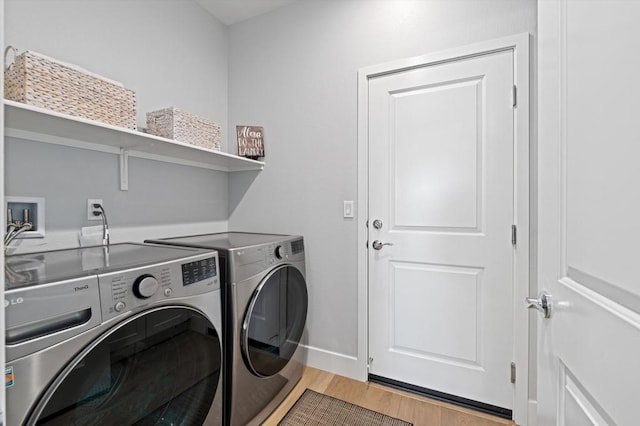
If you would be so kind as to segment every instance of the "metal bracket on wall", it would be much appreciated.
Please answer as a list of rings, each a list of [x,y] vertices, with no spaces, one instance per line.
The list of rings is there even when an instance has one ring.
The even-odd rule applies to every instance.
[[[128,169],[129,151],[123,148],[120,148],[119,160],[120,166],[120,191],[128,191]]]

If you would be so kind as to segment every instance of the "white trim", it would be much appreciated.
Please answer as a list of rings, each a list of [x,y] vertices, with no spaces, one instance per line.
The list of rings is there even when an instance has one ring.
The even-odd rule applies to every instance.
[[[85,149],[98,152],[118,154],[120,148],[112,146],[90,143],[67,138],[50,135],[46,135],[37,132],[11,128],[7,128],[5,132],[6,137],[18,139],[46,143],[41,141],[46,138],[48,143],[69,147],[76,148]]]
[[[559,81],[559,117],[560,167],[560,202],[559,206],[560,230],[559,234],[560,254],[560,277],[564,277],[568,273],[567,250],[567,207],[568,167],[568,48],[567,44],[568,34],[567,14],[568,0],[561,0],[559,8],[559,26]]]
[[[538,5],[538,94],[537,98],[538,120],[537,168],[538,228],[536,261],[537,265],[537,290],[534,294],[546,288],[549,283],[563,277],[562,267],[564,263],[563,234],[563,190],[561,186],[564,165],[563,161],[566,151],[564,147],[563,128],[564,113],[561,107],[562,48],[559,40],[564,39],[562,21],[564,1],[540,1]],[[537,416],[555,422],[558,418],[556,403],[558,392],[557,359],[543,353],[545,334],[549,332],[550,323],[540,315],[535,315],[537,324],[537,353],[535,354],[537,363]]]
[[[368,79],[369,73],[365,68],[358,71],[358,129],[357,166],[357,194],[358,204],[357,227],[357,286],[358,290],[357,313],[357,333],[358,338],[357,351],[357,364],[358,374],[366,379],[368,375],[368,360],[369,356],[368,345],[368,315],[368,294],[367,241],[368,237],[367,224],[369,213],[368,193],[369,189],[368,184],[368,98]]]
[[[5,114],[4,107],[4,102],[0,107],[0,163],[3,172],[0,175],[0,200],[4,200],[5,181],[4,174],[5,166],[4,168],[5,137],[4,118]],[[2,348],[0,352],[0,365],[5,366],[5,325],[4,304],[0,308],[0,340]],[[4,300],[5,277],[4,264],[5,266],[4,255],[4,248],[0,253],[0,294],[1,300]],[[4,0],[0,0],[0,46],[4,46],[5,16],[4,12],[5,4]],[[6,419],[5,410],[6,406],[5,393],[5,387],[0,388],[0,424],[6,424]],[[4,100],[4,71],[0,75],[0,94]],[[0,223],[6,224],[6,212],[4,208],[0,213]]]
[[[42,143],[52,144],[86,150],[117,155],[121,155],[123,150],[127,151],[129,157],[147,159],[156,161],[226,172],[257,170],[254,164],[238,164],[232,167],[228,166],[201,162],[172,157],[168,155],[164,155],[138,151],[133,148],[126,148],[75,140],[70,138],[54,136],[26,130],[7,128],[5,134],[8,137]]]
[[[311,346],[303,345],[299,347],[305,350],[295,352],[300,355],[300,361],[305,365],[326,371],[329,371],[335,374],[361,381],[366,381],[368,377],[362,375],[358,366],[358,359],[355,357]]]
[[[204,163],[176,158],[173,158],[169,156],[150,153],[141,152],[134,150],[127,150],[129,157],[139,158],[144,159],[170,163],[180,165],[195,167],[224,172],[237,171],[248,171],[257,170],[252,166],[250,165],[245,168],[244,166],[238,166],[231,170],[228,167]]]
[[[529,293],[530,243],[530,199],[530,96],[531,36],[525,33],[420,56],[363,68],[358,71],[358,203],[360,213],[357,220],[358,284],[358,330],[357,365],[359,376],[367,377],[368,342],[368,296],[367,243],[368,197],[368,79],[376,76],[441,62],[446,62],[506,50],[514,50],[514,80],[518,90],[518,104],[514,111],[514,179],[514,220],[519,229],[517,248],[514,253],[515,266],[514,271],[515,284],[513,305],[514,319],[513,337],[514,343],[514,361],[518,368],[517,380],[514,389],[513,420],[519,424],[525,424],[528,420],[529,402],[528,398],[529,342],[529,315],[522,302]]]
[[[623,306],[599,292],[595,291],[581,283],[568,277],[564,277],[558,281],[559,285],[566,287],[575,293],[581,296],[604,311],[629,325],[634,328],[640,330],[640,313]]]
[[[537,421],[537,401],[535,400],[529,400],[528,403],[528,422],[525,424],[528,426],[537,426],[538,422]]]
[[[516,380],[513,415],[514,421],[518,424],[522,424],[528,419],[529,399],[529,328],[530,315],[524,304],[524,300],[530,293],[530,151],[530,113],[531,49],[532,37],[527,34],[516,37],[514,47],[515,84],[518,88],[518,105],[514,112],[514,120],[515,168],[514,172],[515,184],[514,188],[515,218],[516,224],[521,231],[518,236],[519,241],[515,252],[514,287],[513,315],[514,325],[513,333],[514,349],[514,361],[521,372]]]
[[[121,149],[129,149],[132,156],[137,155],[162,161],[201,167],[206,164],[208,167],[229,172],[249,170],[261,170],[266,166],[264,162],[249,159],[218,151],[133,130],[91,120],[5,99],[3,101],[5,112],[6,136],[91,150],[119,154]]]

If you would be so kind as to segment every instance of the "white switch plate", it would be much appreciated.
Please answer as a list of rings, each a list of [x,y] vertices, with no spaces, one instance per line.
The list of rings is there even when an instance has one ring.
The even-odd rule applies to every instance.
[[[354,202],[351,200],[347,201],[344,201],[343,208],[343,217],[346,218],[353,218],[354,216]]]

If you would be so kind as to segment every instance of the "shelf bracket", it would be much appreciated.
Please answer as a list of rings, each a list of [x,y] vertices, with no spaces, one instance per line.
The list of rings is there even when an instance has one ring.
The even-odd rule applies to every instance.
[[[120,191],[128,191],[128,179],[129,171],[128,167],[129,157],[129,150],[122,148],[120,148],[119,160],[120,166],[119,171],[120,169]]]

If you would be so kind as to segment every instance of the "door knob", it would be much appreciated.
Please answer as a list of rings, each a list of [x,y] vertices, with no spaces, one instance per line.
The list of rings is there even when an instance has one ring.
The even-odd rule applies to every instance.
[[[382,220],[378,219],[375,219],[373,222],[373,227],[376,229],[381,229],[383,225],[383,224]]]
[[[527,304],[527,308],[531,309],[535,309],[539,311],[544,314],[544,318],[550,318],[552,314],[552,298],[549,294],[544,291],[540,292],[540,293],[538,298],[528,297],[525,298],[525,303]]]
[[[382,242],[378,240],[374,240],[372,244],[372,247],[376,250],[380,250],[386,245],[391,246],[394,244],[392,243],[382,243]]]

